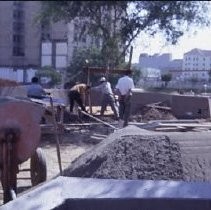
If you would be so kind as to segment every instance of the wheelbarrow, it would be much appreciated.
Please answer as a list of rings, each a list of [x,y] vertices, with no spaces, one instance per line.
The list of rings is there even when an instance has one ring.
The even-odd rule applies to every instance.
[[[39,124],[44,111],[41,105],[39,105],[26,99],[18,99],[10,97],[0,97],[0,176],[3,190],[4,202],[5,203],[15,198],[16,198],[17,188],[17,175],[19,172],[19,165],[24,162],[31,158],[30,170],[32,186],[34,186],[46,180],[47,172],[46,165],[46,161],[42,150],[38,147],[40,140],[41,133],[41,129]]]

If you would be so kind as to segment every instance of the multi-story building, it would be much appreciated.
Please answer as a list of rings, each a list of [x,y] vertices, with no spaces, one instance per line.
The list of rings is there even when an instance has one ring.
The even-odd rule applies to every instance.
[[[188,52],[184,54],[183,61],[183,69],[184,71],[199,70],[199,71],[204,70],[211,70],[211,50],[203,50],[195,48]]]
[[[185,79],[189,79],[187,78],[193,79],[191,78],[207,80],[209,79],[209,71],[211,71],[211,50],[203,50],[195,48],[188,52],[184,54],[183,58],[183,62],[182,69],[183,70],[182,74]]]
[[[67,27],[60,22],[52,25],[45,25],[37,23],[35,20],[41,9],[41,1],[0,1],[0,28],[1,26],[0,35],[0,77],[11,79],[21,82],[29,82],[32,76],[34,76],[36,70],[45,64],[47,65],[51,65],[56,68],[61,66],[64,67],[67,63],[67,53],[62,48],[67,48]],[[49,57],[44,57],[45,53],[45,41],[52,43],[51,62],[46,62],[45,58],[49,59]]]
[[[209,79],[211,70],[211,50],[203,50],[195,48],[190,51],[185,53],[183,57],[183,59],[178,59],[172,60],[171,58],[171,54],[163,54],[161,55],[155,54],[152,56],[147,55],[149,54],[140,54],[139,61],[139,66],[142,68],[153,68],[160,69],[162,73],[167,71],[171,73],[172,75],[173,80],[203,80],[205,81]]]
[[[11,1],[0,1],[0,28],[1,26],[0,35],[0,66],[5,67],[20,68],[39,66],[40,62],[39,56],[40,52],[40,47],[38,47],[40,44],[40,31],[39,26],[34,25],[32,28],[33,18],[39,9],[39,5],[37,2]]]
[[[73,53],[79,48],[84,48],[93,45],[100,47],[102,42],[99,39],[85,35],[79,38],[80,23],[77,19],[67,24],[62,21],[52,24],[46,23],[39,23],[35,21],[38,14],[39,14],[41,7],[41,1],[0,1],[0,26],[2,30],[0,30],[0,77],[11,79],[21,82],[29,82],[32,76],[34,76],[36,70],[45,66],[51,66],[58,70],[63,71],[67,67],[71,60]]]
[[[159,55],[160,54],[149,55],[145,53],[141,54],[140,53],[139,59],[139,63],[140,67],[147,68],[153,68],[162,70],[166,68],[172,60],[172,54],[168,53],[163,54]]]

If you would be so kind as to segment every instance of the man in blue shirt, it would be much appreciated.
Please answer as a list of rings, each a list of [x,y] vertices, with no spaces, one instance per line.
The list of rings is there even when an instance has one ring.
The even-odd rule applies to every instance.
[[[39,83],[39,79],[37,77],[33,77],[31,81],[31,83],[27,88],[27,96],[31,98],[42,99],[46,97],[46,93],[47,94]]]

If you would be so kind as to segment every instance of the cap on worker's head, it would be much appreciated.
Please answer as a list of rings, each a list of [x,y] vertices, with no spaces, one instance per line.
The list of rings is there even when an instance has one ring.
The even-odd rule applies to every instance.
[[[106,81],[106,78],[105,77],[101,77],[100,80],[100,82],[102,82]]]

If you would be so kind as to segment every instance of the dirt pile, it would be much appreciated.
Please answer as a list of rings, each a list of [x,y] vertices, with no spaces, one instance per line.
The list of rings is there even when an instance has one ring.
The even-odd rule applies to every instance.
[[[164,110],[153,107],[144,107],[138,111],[137,114],[130,117],[132,122],[144,122],[152,120],[172,120],[177,118],[172,114],[170,110]]]
[[[84,177],[103,178],[126,179],[149,179],[153,180],[157,179],[170,180],[183,180],[183,174],[181,162],[181,153],[178,144],[171,142],[169,138],[163,135],[152,135],[144,133],[140,136],[140,131],[143,130],[133,126],[128,126],[127,128],[117,131],[112,134],[93,149],[81,156],[72,163],[71,166],[64,171],[64,176]]]
[[[18,83],[16,81],[12,81],[7,79],[0,79],[0,87],[13,87],[18,86]]]

